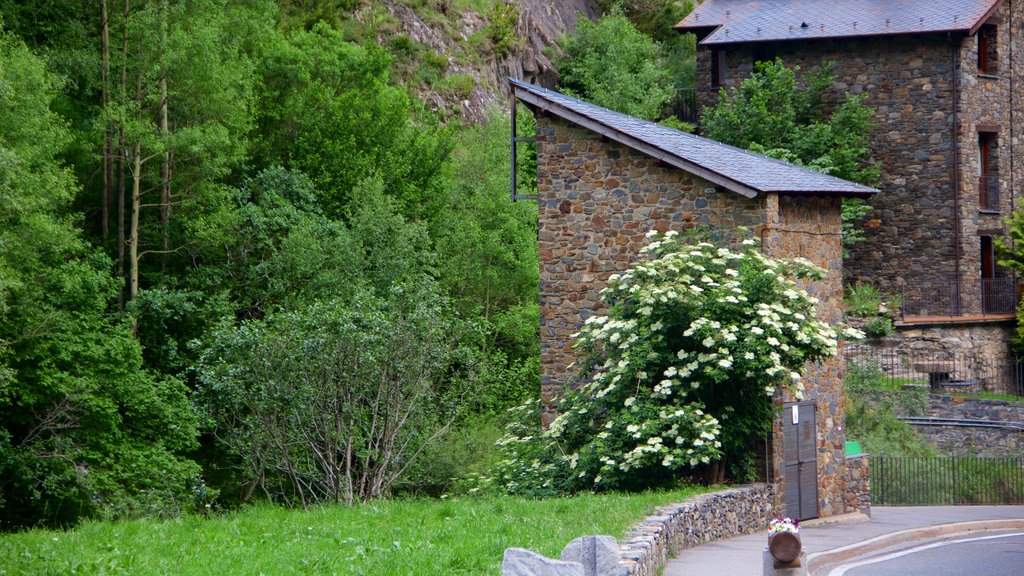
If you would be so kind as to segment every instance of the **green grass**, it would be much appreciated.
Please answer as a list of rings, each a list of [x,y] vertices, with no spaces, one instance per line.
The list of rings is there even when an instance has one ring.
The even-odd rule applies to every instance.
[[[555,558],[571,539],[586,534],[610,534],[617,537],[659,505],[680,501],[708,489],[691,488],[677,491],[636,494],[583,495],[572,498],[540,500],[493,496],[452,500],[391,500],[353,507],[330,506],[304,511],[258,506],[222,516],[121,522],[90,522],[68,531],[37,530],[0,536],[0,575],[209,575],[213,576],[276,575],[473,575],[498,574],[504,549],[513,546],[525,547]]]

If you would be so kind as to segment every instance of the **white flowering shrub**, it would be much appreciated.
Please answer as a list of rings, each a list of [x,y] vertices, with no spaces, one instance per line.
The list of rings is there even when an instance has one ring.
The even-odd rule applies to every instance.
[[[779,260],[762,255],[752,239],[732,249],[707,243],[686,243],[674,232],[652,235],[643,252],[649,257],[636,263],[625,274],[612,276],[602,294],[610,310],[606,316],[590,316],[576,337],[576,346],[584,352],[580,378],[586,382],[561,400],[559,417],[544,432],[516,423],[501,443],[506,456],[493,480],[509,492],[543,494],[584,490],[641,488],[678,476],[680,472],[727,457],[740,480],[753,468],[751,442],[769,432],[774,411],[771,397],[779,388],[802,393],[801,371],[807,362],[836,354],[838,331],[815,318],[816,299],[800,288],[796,281],[823,279],[824,272],[805,259]]]

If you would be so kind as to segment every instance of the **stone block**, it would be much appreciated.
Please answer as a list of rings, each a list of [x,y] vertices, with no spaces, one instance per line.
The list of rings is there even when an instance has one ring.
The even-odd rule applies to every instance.
[[[577,562],[568,562],[550,559],[529,550],[521,548],[508,548],[505,552],[502,568],[502,576],[585,576],[583,565]]]
[[[801,551],[800,555],[791,567],[784,567],[776,568],[777,561],[771,555],[766,547],[763,551],[763,572],[764,576],[807,576],[808,574],[806,563],[805,552]]]
[[[584,567],[584,576],[624,576],[623,567],[619,567],[619,551],[616,539],[610,536],[584,536],[574,540],[567,545],[561,555],[561,560],[571,562],[578,562]]]

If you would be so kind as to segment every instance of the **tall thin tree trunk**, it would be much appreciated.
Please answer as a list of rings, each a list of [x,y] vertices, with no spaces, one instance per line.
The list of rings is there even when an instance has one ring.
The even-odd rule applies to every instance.
[[[160,221],[163,243],[163,250],[161,268],[166,271],[167,255],[170,249],[171,184],[171,164],[172,156],[169,146],[165,151],[161,171],[161,208]],[[159,127],[161,136],[166,144],[169,131],[168,124],[168,99],[167,76],[166,68],[162,68],[159,83],[160,96]],[[161,34],[161,56],[165,56],[169,11],[169,0],[163,0],[162,5]]]
[[[126,276],[125,249],[126,245],[125,220],[126,166],[126,136],[123,121],[118,125],[118,152],[119,160],[118,193],[118,204],[117,208],[118,218],[118,277],[124,280]],[[130,0],[124,0],[123,41],[120,85],[122,102],[127,99],[127,69],[129,34]],[[122,283],[119,293],[119,310],[124,311],[125,299],[124,283]]]
[[[113,182],[111,127],[109,121],[104,128],[102,148],[102,161],[103,181],[101,217],[102,237],[105,249],[109,247],[109,212]],[[102,59],[101,74],[101,100],[104,111],[108,111],[110,100],[110,55],[109,32],[109,17],[106,0],[100,0],[101,40],[101,55]]]
[[[141,143],[137,141],[133,148],[133,174],[131,202],[131,216],[128,243],[129,254],[128,258],[129,266],[128,301],[133,301],[138,293],[138,276],[139,260],[138,256],[139,236],[139,227],[141,207],[141,186],[142,172]]]

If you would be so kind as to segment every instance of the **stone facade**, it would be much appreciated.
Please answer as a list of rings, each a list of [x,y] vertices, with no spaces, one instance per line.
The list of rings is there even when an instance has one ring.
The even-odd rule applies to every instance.
[[[760,195],[752,199],[724,190],[688,172],[664,164],[647,155],[614,142],[559,117],[542,113],[537,116],[538,149],[539,235],[541,270],[541,340],[544,423],[550,423],[557,411],[557,398],[575,380],[572,365],[577,358],[571,337],[588,317],[606,311],[599,295],[611,273],[622,273],[638,257],[648,231],[682,230],[703,224],[727,237],[743,226],[760,239],[765,252],[776,257],[804,257],[827,270],[827,279],[805,286],[819,301],[819,318],[832,323],[841,320],[842,266],[840,235],[840,199],[835,197]],[[842,362],[833,360],[808,367],[804,374],[808,398],[816,403],[818,428],[819,513],[824,516],[845,512],[844,493]],[[781,487],[778,497],[784,494],[781,418],[776,424],[773,445],[773,477]],[[796,400],[780,397],[779,402]]]
[[[822,61],[834,61],[837,83],[830,100],[836,102],[845,94],[866,94],[865,104],[875,108],[872,159],[881,164],[881,194],[869,201],[874,208],[865,219],[867,241],[853,248],[846,264],[846,282],[869,281],[886,291],[942,299],[935,305],[949,309],[959,291],[961,314],[981,314],[981,238],[1004,236],[1004,218],[1012,211],[1024,171],[1023,125],[1024,97],[1019,76],[1024,70],[1024,52],[1019,45],[1024,37],[1024,2],[1007,0],[990,21],[998,24],[992,74],[978,74],[978,37],[930,34],[724,45],[724,87],[736,86],[753,71],[753,60],[778,56],[788,65],[799,65],[804,71],[820,69]],[[979,204],[979,132],[992,131],[994,151],[988,170],[999,175],[999,208],[984,210]],[[699,46],[697,74],[701,106],[713,104],[719,90],[710,88],[712,51]]]
[[[648,231],[683,230],[701,224],[728,231],[744,225],[757,234],[767,219],[764,198],[749,199],[727,191],[718,192],[714,185],[681,170],[663,166],[658,160],[625,146],[601,138],[598,134],[551,115],[537,116],[537,160],[538,166],[541,321],[542,398],[545,408],[545,425],[552,419],[559,395],[575,376],[570,365],[577,360],[571,337],[588,317],[605,311],[599,294],[611,274],[623,272],[638,257]]]
[[[664,506],[629,531],[620,546],[620,564],[628,568],[628,576],[657,576],[668,558],[681,550],[719,539],[729,538],[767,528],[770,520],[779,516],[776,490],[772,485],[756,484],[694,497],[682,503]]]
[[[764,251],[769,255],[777,257],[804,257],[827,271],[824,281],[808,283],[804,288],[819,300],[817,312],[819,319],[832,324],[842,321],[842,263],[840,199],[767,195],[769,221],[762,234]],[[815,401],[817,425],[817,453],[819,514],[828,516],[845,512],[844,494],[846,490],[842,477],[845,457],[844,410],[842,386],[845,365],[837,357],[814,365],[805,371],[806,399]],[[781,415],[774,425],[774,447],[781,447],[784,440]],[[784,470],[783,450],[773,450],[773,464],[776,471]],[[785,494],[786,477],[777,473],[776,480],[780,487],[780,494]],[[790,402],[797,399],[786,396],[781,401]]]
[[[859,512],[870,515],[871,511],[870,488],[870,459],[868,454],[860,454],[847,457],[844,480],[846,484],[845,501],[845,508],[847,512]]]

